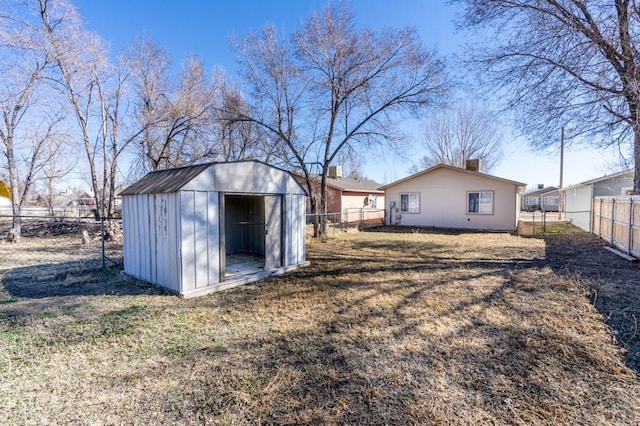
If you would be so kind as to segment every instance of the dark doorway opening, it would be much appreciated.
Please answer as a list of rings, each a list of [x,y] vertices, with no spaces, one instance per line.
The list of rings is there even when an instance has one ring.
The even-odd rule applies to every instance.
[[[252,273],[264,269],[265,261],[265,205],[263,196],[245,195],[225,195],[225,278]]]

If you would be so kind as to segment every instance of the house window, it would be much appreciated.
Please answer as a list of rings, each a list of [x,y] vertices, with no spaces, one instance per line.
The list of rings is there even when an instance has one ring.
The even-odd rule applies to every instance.
[[[559,205],[559,196],[549,196],[545,197],[545,204],[548,205]]]
[[[525,203],[527,205],[537,205],[538,203],[538,197],[532,196],[528,196],[527,198],[526,196]]]
[[[400,211],[404,213],[419,213],[419,193],[409,193],[405,194],[400,194]]]
[[[476,192],[468,192],[468,213],[475,214],[493,214],[493,191],[480,191]]]

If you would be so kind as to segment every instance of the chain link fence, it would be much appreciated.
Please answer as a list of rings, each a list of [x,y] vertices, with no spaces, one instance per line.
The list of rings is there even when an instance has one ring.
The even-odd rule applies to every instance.
[[[14,217],[19,217],[21,224],[21,238],[42,238],[62,236],[77,237],[79,242],[90,248],[95,248],[95,257],[99,259],[103,269],[114,265],[123,266],[122,233],[122,219],[114,217],[108,218],[96,217],[92,210],[88,210],[85,215],[67,215],[53,214],[46,215],[30,214],[17,216],[5,214],[0,214],[0,240],[10,242],[12,237],[10,236],[13,226]]]
[[[341,213],[311,214],[306,214],[306,223],[309,228],[307,234],[312,236],[314,223],[317,223],[319,227],[322,223],[326,223],[326,231],[327,235],[333,235],[355,229],[360,229],[372,227],[384,226],[385,222],[385,209],[380,209],[347,208]]]

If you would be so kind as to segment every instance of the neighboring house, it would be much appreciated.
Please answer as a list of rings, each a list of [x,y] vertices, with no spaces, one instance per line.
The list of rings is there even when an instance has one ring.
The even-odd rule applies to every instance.
[[[520,195],[527,186],[523,183],[460,168],[441,164],[382,187],[389,209],[387,216],[387,223],[393,225],[485,230],[513,231],[517,228],[520,206]]]
[[[535,211],[537,210],[553,212],[558,212],[560,203],[560,193],[558,187],[551,187],[543,188],[523,194],[521,198],[521,209],[524,211]]]
[[[257,161],[240,161],[225,163],[211,163],[152,172],[122,191],[124,251],[124,269],[125,273],[169,289],[183,296],[196,296],[255,281],[269,275],[276,275],[308,264],[305,260],[305,206],[306,192],[288,172]]]
[[[593,213],[592,215],[593,198],[599,196],[610,196],[627,195],[631,193],[633,187],[634,169],[628,170],[604,176],[560,189],[560,192],[564,194],[564,211],[566,220],[570,221],[575,225],[586,231],[591,232],[593,228],[592,223]]]
[[[340,215],[342,221],[351,222],[360,220],[362,217],[362,211],[375,210],[384,210],[385,204],[384,191],[379,189],[380,184],[371,180],[348,177],[343,177],[341,167],[339,166],[330,166],[327,178],[327,213],[330,214]],[[313,175],[314,187],[314,195],[319,193],[320,189],[320,175]],[[306,188],[303,178],[300,174],[294,174],[294,177]],[[310,202],[308,199],[307,206],[307,213],[310,213]]]

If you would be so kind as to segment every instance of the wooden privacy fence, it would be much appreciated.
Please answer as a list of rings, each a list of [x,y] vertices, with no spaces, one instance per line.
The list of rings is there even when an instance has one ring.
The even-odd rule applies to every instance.
[[[640,196],[631,196],[621,197],[595,197],[593,203],[593,224],[592,228],[593,232],[612,246],[617,248],[629,255],[640,257]]]

